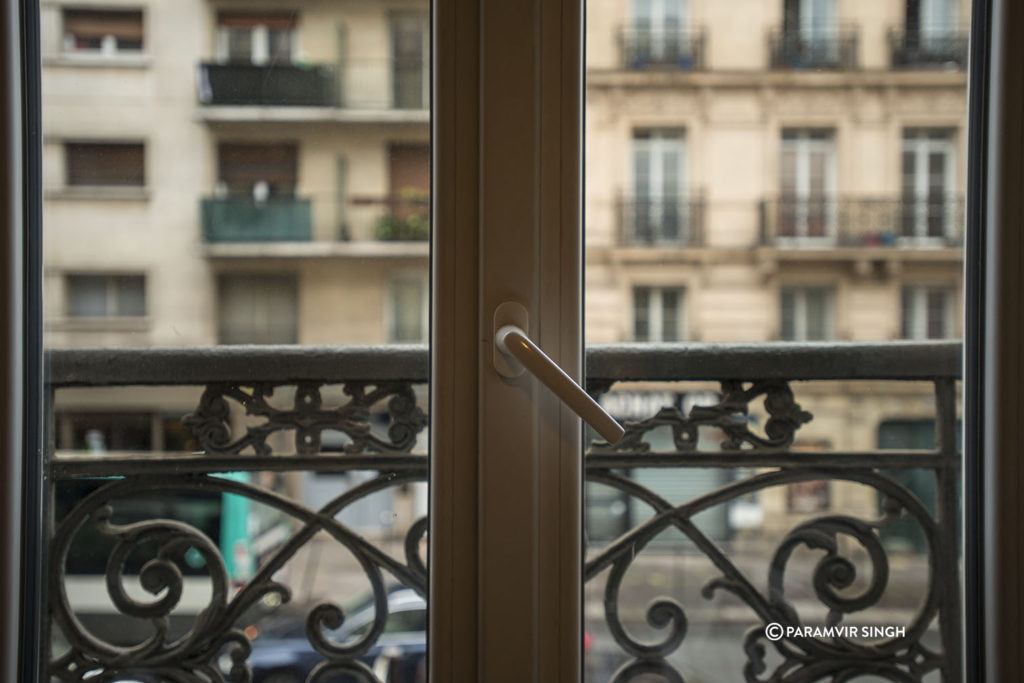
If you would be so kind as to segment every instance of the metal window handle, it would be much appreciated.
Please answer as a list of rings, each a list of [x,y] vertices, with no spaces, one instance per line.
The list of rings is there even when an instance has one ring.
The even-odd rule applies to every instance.
[[[581,418],[597,431],[599,435],[611,444],[617,443],[624,435],[624,428],[608,413],[549,357],[531,341],[524,330],[517,324],[505,324],[495,332],[495,346],[498,351],[515,359],[547,387]],[[507,359],[502,359],[504,368],[499,366],[499,356],[495,354],[495,368],[506,377],[521,374],[521,370],[507,363]]]

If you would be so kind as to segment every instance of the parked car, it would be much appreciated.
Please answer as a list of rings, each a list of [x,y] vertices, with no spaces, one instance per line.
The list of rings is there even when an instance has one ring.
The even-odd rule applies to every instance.
[[[422,683],[426,681],[426,630],[427,622],[426,601],[411,589],[398,586],[388,591],[388,615],[383,631],[371,648],[357,659],[371,668],[383,683]],[[252,638],[253,649],[249,659],[253,674],[253,683],[303,683],[315,666],[325,659],[310,643],[305,633],[305,613],[261,620],[246,630]],[[376,616],[371,596],[349,609],[341,628],[324,632],[329,641],[340,644],[355,642],[371,628]],[[340,673],[325,679],[325,683],[358,683],[359,679],[352,675]],[[222,666],[231,666],[227,660]]]

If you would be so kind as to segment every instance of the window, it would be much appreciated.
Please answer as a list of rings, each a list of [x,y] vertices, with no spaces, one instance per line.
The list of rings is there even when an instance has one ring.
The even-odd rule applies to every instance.
[[[691,44],[692,36],[686,31],[689,17],[688,0],[634,0],[633,5],[632,29],[626,36],[627,64],[632,67],[642,66],[649,63],[672,64],[687,67],[694,65],[694,56]]]
[[[778,232],[780,237],[811,238],[826,238],[835,236],[836,210],[836,166],[833,130],[825,129],[784,129],[782,135],[779,218]]]
[[[219,308],[219,342],[223,344],[292,344],[298,342],[297,279],[294,275],[269,274],[246,274],[242,275],[222,275],[219,280],[218,298]]]
[[[91,317],[95,318],[108,317],[142,317],[146,315],[145,277],[141,275],[67,275],[66,280],[66,312],[69,317]]]
[[[951,33],[956,25],[956,10],[951,0],[907,0],[906,7],[906,27],[908,35],[915,34],[920,37],[921,46],[927,48],[934,47],[941,44]]]
[[[422,277],[416,276],[392,277],[388,287],[388,342],[425,342],[427,337],[428,295],[426,282]]]
[[[849,64],[854,58],[840,42],[837,24],[836,0],[784,0],[782,40],[774,47],[775,65],[800,68],[833,67]]]
[[[927,129],[909,128],[904,131],[902,158],[902,192],[903,200],[902,233],[903,237],[928,238],[949,238],[954,233],[954,195],[955,171],[953,161],[953,131],[946,129]]]
[[[123,186],[141,187],[145,185],[145,158],[144,145],[140,143],[84,142],[70,142],[65,144],[66,186]]]
[[[781,289],[780,302],[781,315],[780,334],[781,339],[787,341],[831,340],[834,335],[833,310],[833,292],[830,288],[816,287],[788,288]]]
[[[647,243],[685,241],[689,230],[689,216],[686,198],[686,148],[684,131],[677,129],[639,129],[634,131],[632,143],[633,198],[631,204],[628,241]]]
[[[296,25],[296,12],[269,12],[219,12],[218,17],[217,52],[218,59],[223,62],[259,65],[291,63],[294,50],[294,33]]]
[[[230,194],[251,196],[257,198],[267,195],[290,196],[294,194],[297,181],[298,149],[294,143],[220,143],[218,147],[218,177],[221,188]]]
[[[908,286],[902,288],[902,314],[901,337],[905,339],[923,340],[928,339],[950,339],[955,337],[953,319],[953,298],[951,289],[940,287]]]
[[[427,16],[421,13],[402,12],[393,14],[391,18],[391,30],[393,107],[401,109],[421,109],[427,107],[429,99],[429,39]]]
[[[63,48],[65,52],[73,52],[98,53],[104,55],[112,55],[120,53],[137,53],[143,50],[143,16],[140,10],[127,10],[64,9],[63,14],[64,35]]]
[[[634,323],[634,332],[633,336],[635,341],[679,341],[685,337],[684,289],[679,287],[662,288],[656,287],[636,287],[633,291]]]

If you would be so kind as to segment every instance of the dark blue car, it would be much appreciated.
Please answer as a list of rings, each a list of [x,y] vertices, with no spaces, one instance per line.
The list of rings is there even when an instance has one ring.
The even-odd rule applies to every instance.
[[[388,592],[388,617],[383,631],[374,645],[358,660],[372,669],[379,680],[385,683],[423,683],[426,679],[426,602],[410,588],[398,588]],[[253,650],[249,658],[253,673],[253,683],[303,683],[317,664],[323,661],[323,656],[312,647],[305,634],[305,617],[297,616],[276,619],[259,628],[252,642]],[[375,609],[370,600],[348,613],[340,629],[326,632],[329,641],[340,644],[353,643],[370,629],[375,619]],[[346,673],[326,678],[327,683],[357,683],[358,678]]]

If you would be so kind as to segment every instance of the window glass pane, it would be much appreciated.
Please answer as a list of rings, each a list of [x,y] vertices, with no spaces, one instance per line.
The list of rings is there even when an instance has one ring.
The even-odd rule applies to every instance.
[[[136,143],[66,143],[65,148],[66,176],[68,185],[103,186],[143,186],[145,182],[145,168],[144,145]]]
[[[67,277],[68,316],[104,316],[109,314],[108,303],[108,278],[104,276],[71,276]]]
[[[950,331],[946,329],[947,321],[948,293],[942,290],[934,289],[930,289],[927,293],[927,337],[930,339],[941,339],[950,337]]]
[[[634,340],[639,341],[647,341],[651,339],[650,318],[651,292],[649,288],[638,287],[634,289],[633,294],[634,324]]]
[[[146,314],[145,297],[145,281],[143,277],[137,276],[119,276],[114,279],[113,283],[116,290],[116,311],[119,316],[142,316]]]
[[[916,325],[915,318],[915,310],[916,292],[914,288],[908,287],[903,287],[901,291],[901,337],[905,339],[911,339],[917,336],[915,329]]]
[[[806,304],[806,340],[825,340],[830,338],[830,296],[826,290],[818,289],[809,289],[804,292]]]
[[[132,11],[76,9],[63,9],[64,35],[64,48],[69,51],[88,50],[102,50],[106,52],[127,51],[141,51],[143,44],[143,24],[142,11]]]
[[[790,289],[785,289],[781,291],[780,300],[780,309],[781,313],[780,336],[782,340],[793,340],[797,339],[797,292]]]
[[[681,319],[682,307],[682,291],[671,289],[667,289],[662,291],[662,328],[661,341],[677,341],[682,339]]]
[[[327,603],[344,607],[349,637],[357,614],[374,623],[374,588],[400,623],[368,652],[397,651],[392,678],[425,679],[427,460],[427,364],[431,158],[429,0],[371,3],[205,2],[194,0],[90,2],[41,2],[44,286],[44,330],[52,393],[46,517],[51,523],[52,618],[42,669],[55,680],[269,680],[281,674],[273,655],[284,641],[303,643],[303,660],[287,673],[304,681],[323,660],[305,634],[310,614]],[[357,539],[364,566],[342,539]],[[234,645],[245,645],[245,661],[231,659]]]
[[[396,279],[390,284],[391,326],[390,342],[419,342],[424,340],[425,336],[424,324],[426,317],[424,284],[418,280],[410,280]]]
[[[934,342],[956,344],[963,261],[968,1],[915,0],[887,3],[787,0],[741,3],[718,0],[589,0],[586,5],[584,341],[590,355],[588,386],[629,433],[617,447],[585,438],[584,681],[652,680],[813,680],[821,677],[939,679],[943,667],[959,667],[960,637],[929,620],[906,645],[937,653],[928,673],[883,654],[885,669],[846,669],[830,638],[769,640],[761,604],[786,604],[775,619],[803,625],[911,623],[917,607],[930,599],[949,624],[960,619],[956,485],[935,485],[941,461],[932,444],[906,443],[875,453],[896,422],[949,424],[958,420],[959,367],[936,365]],[[816,573],[831,551],[804,541],[839,517],[865,523],[864,545],[843,532],[818,536],[856,576],[836,592],[843,600],[864,598],[885,561],[887,584],[865,608],[846,613],[815,591]],[[923,529],[934,523],[950,552],[929,549]],[[956,599],[921,582],[931,571],[943,577]],[[887,357],[894,363],[884,377],[856,380]],[[678,55],[666,28],[677,13],[681,28]],[[925,365],[939,382],[916,382],[911,369]],[[791,431],[780,426],[803,410],[812,417]],[[767,376],[780,393],[751,395]],[[921,501],[928,519],[915,521],[910,501]],[[881,479],[850,481],[845,467]],[[684,347],[628,343],[682,339]],[[663,609],[663,621],[652,626],[650,605]],[[854,637],[850,648],[881,643]],[[683,202],[658,201],[677,191]]]

